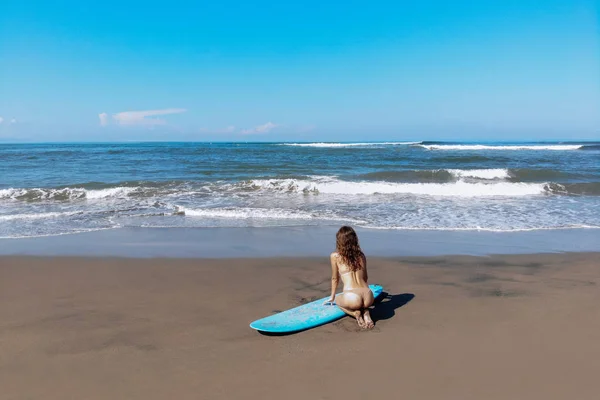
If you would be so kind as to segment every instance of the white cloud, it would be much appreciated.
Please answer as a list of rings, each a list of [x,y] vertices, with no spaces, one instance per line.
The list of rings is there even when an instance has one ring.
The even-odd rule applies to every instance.
[[[0,125],[10,126],[11,125],[17,124],[17,122],[18,122],[16,118],[11,118],[10,120],[0,116]]]
[[[147,118],[149,117],[182,113],[187,111],[186,109],[174,108],[169,108],[169,109],[138,111],[129,111],[117,113],[112,115],[112,120],[117,124],[123,126],[143,126],[166,125],[166,120],[159,118]],[[106,113],[99,114],[100,124],[105,125],[109,123],[108,116]]]
[[[241,131],[240,133],[245,134],[256,134],[267,133],[280,125],[275,124],[271,122],[267,122],[267,123],[255,127],[251,129],[246,129]]]
[[[108,120],[109,118],[107,113],[100,113],[98,116],[100,120],[100,124],[101,126],[105,126],[107,125],[109,121]]]

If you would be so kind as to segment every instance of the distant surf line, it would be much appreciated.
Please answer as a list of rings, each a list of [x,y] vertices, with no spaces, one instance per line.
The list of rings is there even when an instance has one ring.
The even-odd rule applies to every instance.
[[[321,148],[352,148],[392,146],[405,146],[418,147],[430,150],[453,150],[457,151],[464,150],[468,151],[483,150],[499,150],[516,151],[520,150],[547,151],[593,150],[600,149],[600,145],[596,144],[516,144],[482,144],[452,143],[421,141],[383,141],[379,142],[312,142],[276,143],[276,145],[294,147]]]
[[[418,143],[414,146],[424,148],[428,150],[510,150],[514,151],[519,150],[532,150],[561,151],[578,150],[583,149],[586,145],[510,145],[492,145],[470,144],[471,145],[463,144],[424,144]]]
[[[415,141],[411,142],[357,142],[353,143],[333,142],[323,142],[301,143],[283,143],[277,144],[282,146],[301,147],[324,148],[333,148],[356,147],[383,146],[389,146],[416,145],[422,143],[421,141]]]

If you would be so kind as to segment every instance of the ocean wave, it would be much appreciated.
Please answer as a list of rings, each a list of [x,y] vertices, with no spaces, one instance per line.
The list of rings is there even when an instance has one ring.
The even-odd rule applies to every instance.
[[[463,152],[457,153],[441,151],[442,152],[431,152],[431,160],[438,165],[463,165],[467,164],[476,166],[485,164],[491,162],[499,162],[506,163],[511,161],[510,157],[506,157],[507,152],[504,153],[504,156],[501,156],[497,153],[492,156],[486,156],[481,153],[475,153]]]
[[[28,214],[18,214],[0,215],[0,221],[25,220],[45,219],[61,217],[66,217],[81,214],[84,212],[48,212]]]
[[[510,174],[508,169],[475,169],[471,170],[455,169],[449,169],[448,172],[454,176],[458,178],[474,178],[487,180],[504,179],[510,178]]]
[[[415,144],[416,147],[421,147],[430,150],[508,150],[536,150],[557,151],[578,150],[582,149],[585,145],[485,145],[443,144]]]
[[[33,201],[51,200],[58,201],[87,199],[124,198],[134,194],[143,194],[144,189],[139,187],[114,187],[112,188],[100,189],[94,190],[79,188],[18,188],[0,189],[0,199],[8,200]]]
[[[85,189],[73,189],[69,188],[55,189],[31,188],[30,189],[18,188],[0,189],[0,199],[7,199],[27,201],[44,200],[71,200],[84,198],[86,193]]]
[[[568,184],[550,183],[547,186],[547,190],[552,193],[556,194],[571,195],[577,195],[600,196],[600,182],[587,182],[585,183],[570,183]]]
[[[281,220],[328,221],[342,221],[346,223],[361,224],[367,223],[366,221],[354,218],[339,215],[331,211],[309,212],[296,209],[268,208],[240,207],[204,208],[200,209],[196,209],[179,206],[176,206],[177,210],[174,214],[192,217],[202,217],[208,219],[214,218],[217,219],[229,219],[246,220],[250,219],[263,220]]]
[[[135,192],[141,192],[144,188],[135,187],[137,188],[127,187],[114,187],[116,188],[111,188],[95,190],[87,190],[85,198],[90,199],[113,198],[121,198],[126,197]]]
[[[243,207],[219,208],[212,208],[194,209],[178,206],[176,214],[194,217],[216,218],[239,219],[303,219],[301,220],[319,218],[313,214],[298,210],[272,209],[267,209]]]
[[[504,180],[514,182],[545,182],[552,181],[557,179],[566,181],[570,179],[587,178],[584,174],[579,174],[569,173],[551,169],[507,168],[491,168],[489,169],[447,169],[425,170],[402,170],[396,171],[392,170],[371,172],[354,176],[356,179],[373,181],[410,182],[424,183],[431,182],[451,182],[460,179],[481,180],[485,181],[500,180]]]
[[[600,144],[587,144],[582,146],[581,150],[600,150]]]
[[[541,227],[521,228],[495,228],[475,226],[471,227],[417,227],[395,226],[371,226],[367,225],[360,228],[379,230],[396,230],[419,231],[471,231],[494,232],[502,233],[503,232],[526,232],[552,230],[564,230],[587,229],[600,229],[600,226],[581,224],[572,224],[574,225]]]
[[[381,181],[412,182],[424,183],[431,182],[449,182],[464,178],[468,178],[482,180],[499,180],[511,178],[511,172],[507,169],[438,169],[436,170],[411,170],[389,171],[380,171],[363,174],[357,176],[358,179]]]
[[[304,147],[321,148],[338,148],[359,147],[382,146],[410,145],[416,145],[422,143],[419,141],[415,142],[374,142],[352,143],[330,143],[326,142],[304,143],[284,143],[278,144],[284,146]]]
[[[546,183],[517,183],[509,182],[487,183],[473,183],[462,181],[450,183],[406,183],[351,181],[344,181],[337,179],[328,178],[326,179],[302,181],[290,179],[253,180],[245,184],[257,190],[269,190],[283,192],[347,195],[403,194],[412,195],[446,196],[463,197],[498,196],[526,196],[543,194],[548,192]]]
[[[197,199],[221,198],[228,196],[246,196],[262,192],[345,195],[369,195],[394,194],[468,197],[487,196],[522,196],[542,194],[600,196],[600,182],[575,182],[564,183],[551,179],[577,176],[549,170],[510,169],[499,168],[495,169],[457,169],[390,171],[380,171],[341,178],[337,176],[312,176],[289,178],[255,179],[240,181],[230,181],[198,182],[162,190],[152,186],[130,187],[119,186],[99,189],[65,188],[60,189],[44,188],[13,188],[0,190],[0,201],[36,203],[34,202],[82,202],[81,207],[86,204],[103,207],[118,204],[122,207],[160,208],[164,201],[176,202],[180,199]],[[106,211],[94,209],[95,212]]]
[[[565,179],[576,178],[581,175],[556,170],[552,169],[541,169],[519,168],[514,169],[509,169],[510,180],[525,182],[523,181],[547,181],[555,179]]]

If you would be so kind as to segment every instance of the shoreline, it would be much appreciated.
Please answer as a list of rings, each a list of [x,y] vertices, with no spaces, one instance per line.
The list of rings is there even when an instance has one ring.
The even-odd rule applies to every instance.
[[[43,398],[48,400],[125,398],[132,399],[257,399],[283,397],[292,400],[345,398],[360,399],[372,396],[424,398],[556,400],[575,397],[593,400],[600,389],[595,371],[600,370],[600,308],[598,253],[558,254],[368,258],[370,282],[383,285],[385,296],[371,311],[376,328],[363,332],[350,317],[309,330],[285,336],[264,336],[247,326],[254,320],[327,296],[331,272],[327,258],[150,259],[146,258],[0,256],[0,388],[7,399]],[[348,384],[359,362],[362,385]]]
[[[28,255],[24,254],[0,255],[0,262],[22,262],[29,261],[38,262],[42,260],[72,262],[103,262],[109,260],[117,262],[145,262],[158,263],[163,262],[184,263],[188,262],[207,263],[241,263],[250,261],[254,263],[282,260],[293,262],[324,262],[329,266],[329,252],[328,254],[305,256],[267,256],[245,257],[139,257],[106,255],[102,256],[62,255]],[[537,257],[545,259],[574,257],[578,258],[600,259],[600,251],[579,251],[575,252],[543,252],[495,254],[476,255],[470,254],[445,254],[424,256],[424,255],[387,256],[367,255],[367,260],[378,262],[397,262],[413,264],[438,264],[443,261],[454,265],[475,263],[479,261],[485,261],[508,258],[520,258]],[[600,268],[600,261],[598,262]]]
[[[283,257],[318,257],[329,254],[335,245],[335,236],[338,226],[302,226],[298,227],[224,228],[122,228],[64,235],[26,238],[12,238],[0,239],[0,256],[30,255],[43,256],[73,256],[96,257],[106,256],[140,258],[230,258]],[[363,249],[368,256],[388,257],[415,256],[477,255],[595,252],[600,252],[600,229],[575,229],[502,232],[476,231],[392,230],[384,230],[355,227]]]

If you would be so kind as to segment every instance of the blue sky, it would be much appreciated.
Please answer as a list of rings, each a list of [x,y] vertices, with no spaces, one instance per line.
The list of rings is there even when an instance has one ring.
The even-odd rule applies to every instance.
[[[507,140],[600,139],[600,7],[597,1],[400,1],[361,2],[355,1],[228,1],[212,2],[196,1],[146,2],[118,1],[86,2],[79,1],[5,0],[0,8],[0,139],[50,141],[176,140],[310,141],[363,140]]]

